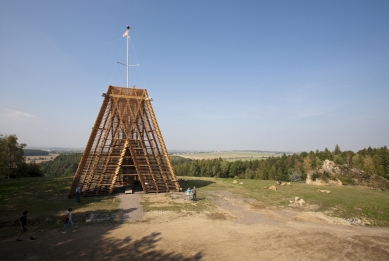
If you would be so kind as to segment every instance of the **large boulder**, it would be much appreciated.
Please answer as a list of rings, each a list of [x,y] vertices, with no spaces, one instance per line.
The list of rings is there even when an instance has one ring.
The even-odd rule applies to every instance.
[[[276,186],[273,185],[271,186],[267,189],[272,190],[276,191],[277,190]]]

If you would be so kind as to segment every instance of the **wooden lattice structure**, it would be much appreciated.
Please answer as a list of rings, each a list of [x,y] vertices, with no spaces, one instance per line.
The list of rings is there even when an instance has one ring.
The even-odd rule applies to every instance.
[[[159,192],[179,191],[179,185],[174,174],[168,154],[152,108],[150,99],[146,89],[128,88],[109,86],[107,93],[103,94],[104,100],[78,167],[70,190],[69,197],[74,197],[76,188],[80,185],[83,196],[98,196],[111,194],[115,186],[119,185],[126,186],[132,186],[135,181],[142,186],[144,192]]]

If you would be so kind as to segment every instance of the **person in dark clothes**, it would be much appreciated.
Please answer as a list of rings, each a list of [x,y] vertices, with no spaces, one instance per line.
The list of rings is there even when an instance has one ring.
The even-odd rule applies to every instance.
[[[36,239],[32,236],[27,227],[27,217],[28,211],[24,211],[22,217],[20,217],[19,222],[20,227],[20,231],[17,237],[16,241],[23,241],[20,238],[21,234],[25,232],[28,232],[30,240],[34,240]]]
[[[197,192],[195,187],[193,187],[192,192],[192,200],[194,201],[198,200],[196,198],[196,194]]]
[[[76,200],[79,204],[81,200],[80,198],[81,194],[81,189],[79,185],[76,189]]]

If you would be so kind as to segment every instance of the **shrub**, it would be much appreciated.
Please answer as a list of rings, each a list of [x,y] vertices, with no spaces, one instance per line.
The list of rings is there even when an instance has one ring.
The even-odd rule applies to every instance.
[[[301,172],[297,171],[293,171],[292,174],[289,174],[289,181],[294,182],[302,182],[306,179],[304,178],[303,180],[303,174]]]
[[[312,181],[314,181],[317,179],[323,180],[322,181],[327,183],[330,180],[328,179],[332,179],[332,177],[330,173],[326,171],[322,172],[324,173],[316,172],[311,175],[311,177]]]
[[[337,178],[341,181],[343,185],[355,185],[355,180],[351,178],[341,177],[343,176],[338,176]]]
[[[335,155],[333,159],[334,162],[338,164],[343,164],[344,162],[344,161],[341,155]]]
[[[312,174],[311,177],[312,181],[314,181],[318,178],[320,178],[321,174],[318,172],[316,172]]]

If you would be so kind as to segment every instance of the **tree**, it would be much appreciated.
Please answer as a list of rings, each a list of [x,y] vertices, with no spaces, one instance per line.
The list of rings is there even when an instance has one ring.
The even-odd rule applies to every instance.
[[[341,154],[341,151],[338,144],[337,143],[333,152],[333,155],[336,155]]]
[[[18,139],[16,135],[4,135],[6,136],[1,135],[0,138],[0,178],[4,178],[7,177],[8,179],[12,177],[17,177],[17,166],[25,162],[23,149],[27,144],[19,144]]]
[[[332,160],[332,155],[330,151],[329,152],[328,148],[325,148],[324,152],[323,155],[324,153],[324,158],[322,158],[322,160],[329,159],[327,160]]]
[[[269,180],[274,180],[276,176],[277,172],[276,166],[274,165],[273,165],[270,170],[268,174],[268,175]]]
[[[374,174],[375,170],[373,159],[369,154],[368,156],[366,156],[364,160],[363,167],[367,174],[371,175]]]
[[[343,164],[344,163],[343,159],[341,155],[334,155],[333,160],[335,163],[339,164]]]
[[[312,162],[310,157],[309,155],[305,157],[303,163],[303,168],[306,174],[307,173],[312,169]]]
[[[229,175],[229,169],[230,165],[228,161],[224,160],[223,160],[220,165],[220,177],[225,178],[227,178]]]

